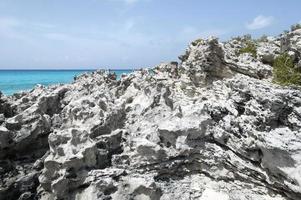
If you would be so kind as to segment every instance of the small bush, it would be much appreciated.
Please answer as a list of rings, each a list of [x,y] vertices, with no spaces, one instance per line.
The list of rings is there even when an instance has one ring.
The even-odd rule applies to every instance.
[[[250,53],[255,59],[257,56],[257,48],[255,43],[251,41],[247,41],[246,44],[247,45],[239,50],[239,54],[248,53]]]
[[[236,40],[241,42],[245,42],[252,41],[252,36],[250,34],[246,34],[246,35],[234,37],[232,37],[232,40]]]
[[[273,65],[273,81],[276,83],[283,85],[301,85],[301,72],[297,70],[294,66],[294,62],[292,58],[286,53],[284,53],[276,58]]]
[[[201,39],[197,39],[193,41],[192,44],[193,46],[197,46],[198,44],[203,42],[205,40]]]
[[[264,35],[261,36],[261,37],[257,39],[257,42],[268,42],[268,36]]]
[[[295,31],[296,30],[301,29],[301,24],[297,23],[299,24],[292,25],[291,27],[291,31]]]

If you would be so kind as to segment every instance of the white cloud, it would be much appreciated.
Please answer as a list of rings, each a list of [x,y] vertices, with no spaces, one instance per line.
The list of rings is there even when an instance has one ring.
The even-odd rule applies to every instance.
[[[0,20],[0,25],[1,27],[6,26],[6,27],[10,26],[8,27],[18,26],[20,24],[19,21],[14,18],[8,17],[1,17]]]
[[[6,17],[1,17],[0,20],[0,36],[2,37],[14,39],[23,39],[24,37],[23,35],[19,33],[16,29],[22,25],[20,21],[14,18]]]
[[[50,24],[38,22],[34,22],[16,18],[12,17],[0,17],[0,36],[5,38],[14,39],[28,40],[30,39],[29,35],[37,31],[42,31],[51,29],[55,27],[55,26]]]
[[[189,42],[200,37],[206,37],[210,35],[220,36],[228,32],[221,29],[203,29],[199,27],[189,26],[179,27],[171,32],[167,30],[162,32],[154,31],[150,31],[147,27],[145,30],[145,17],[137,16],[110,21],[103,26],[96,25],[92,26],[72,27],[65,29],[62,24],[51,25],[37,20],[31,21],[26,19],[16,18],[0,18],[0,40],[8,37],[2,37],[1,30],[6,30],[6,35],[10,37],[14,37],[27,41],[19,43],[25,47],[28,47],[29,40],[32,48],[28,53],[27,58],[23,53],[25,61],[31,56],[35,66],[48,66],[52,67],[59,66],[85,66],[89,65],[94,66],[98,63],[112,67],[117,64],[120,67],[137,67],[145,64],[150,66],[159,61],[175,59],[175,55],[182,53],[183,48]],[[112,1],[126,1],[124,0],[109,0]],[[26,48],[20,48],[21,50]]]
[[[246,28],[252,30],[261,29],[269,26],[274,22],[274,18],[271,16],[266,16],[260,15],[256,17],[255,17],[252,22],[248,23],[247,22]]]
[[[136,25],[136,21],[132,19],[130,19],[126,20],[126,22],[124,24],[124,31],[127,32],[131,31],[134,27]]]

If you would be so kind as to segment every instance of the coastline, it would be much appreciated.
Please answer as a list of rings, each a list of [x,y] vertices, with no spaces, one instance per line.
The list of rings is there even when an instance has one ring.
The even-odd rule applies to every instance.
[[[98,69],[77,69],[73,70],[69,69],[61,69],[63,70],[55,69],[32,69],[34,70],[24,69],[20,70],[14,69],[7,70],[2,69],[0,72],[0,90],[3,94],[8,95],[12,95],[13,93],[25,91],[29,91],[39,84],[40,85],[48,86],[58,84],[64,84],[73,82],[74,77],[86,72],[91,73]],[[123,73],[128,73],[134,70],[129,69],[121,70],[123,69],[110,70],[116,73],[118,77]]]

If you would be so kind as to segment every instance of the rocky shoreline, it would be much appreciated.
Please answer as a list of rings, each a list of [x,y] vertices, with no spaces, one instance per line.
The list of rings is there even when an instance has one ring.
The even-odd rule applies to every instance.
[[[184,55],[180,56],[181,63],[163,63],[149,70],[136,71],[118,80],[113,79],[108,73],[101,71],[81,75],[71,84],[44,87],[40,86],[27,93],[22,93],[7,97],[0,94],[0,200],[11,199],[41,199],[45,200],[58,199],[113,199],[120,200],[124,199],[175,200],[192,199],[209,200],[213,199],[224,200],[301,200],[301,95],[300,88],[291,86],[281,86],[272,82],[273,69],[272,64],[274,59],[285,50],[301,65],[301,28],[277,37],[268,37],[263,41],[258,41],[256,58],[249,53],[237,53],[244,45],[244,39],[239,37],[223,43],[214,38],[194,41],[189,46]]]

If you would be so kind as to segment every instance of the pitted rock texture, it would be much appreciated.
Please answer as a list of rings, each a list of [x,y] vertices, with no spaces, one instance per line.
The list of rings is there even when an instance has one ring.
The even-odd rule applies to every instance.
[[[77,77],[73,83],[48,87],[39,86],[31,91],[14,95],[10,97],[0,96],[0,200],[9,199],[77,200],[96,199],[178,200],[189,199],[209,200],[213,199],[224,200],[301,200],[301,93],[299,89],[275,85],[270,80],[272,69],[268,60],[277,56],[281,50],[280,39],[270,39],[259,44],[258,57],[254,58],[247,54],[238,55],[234,52],[243,45],[235,39],[225,43],[219,43],[216,38],[192,42],[181,59],[181,63],[174,62],[161,64],[152,69],[146,69],[134,72],[115,81],[107,72],[99,71]],[[285,45],[293,44],[292,50],[300,43],[300,37],[287,35],[289,41]]]

